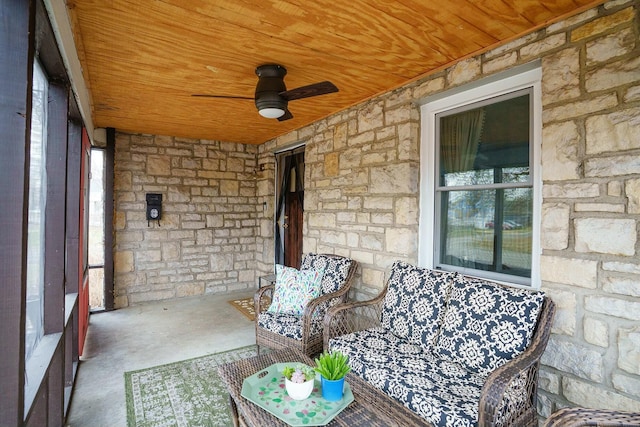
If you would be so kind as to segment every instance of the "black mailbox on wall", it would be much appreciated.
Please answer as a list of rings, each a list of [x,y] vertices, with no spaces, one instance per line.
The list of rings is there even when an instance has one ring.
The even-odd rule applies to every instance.
[[[162,213],[162,194],[156,193],[146,193],[146,216],[147,220],[160,220]]]

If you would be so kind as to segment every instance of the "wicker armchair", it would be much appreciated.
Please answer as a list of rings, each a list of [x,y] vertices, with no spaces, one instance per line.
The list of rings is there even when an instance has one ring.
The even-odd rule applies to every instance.
[[[577,407],[560,409],[550,416],[545,422],[544,427],[579,427],[583,426],[610,427],[635,427],[640,426],[640,413],[629,412],[610,410],[600,410]]]
[[[548,341],[555,312],[555,305],[550,298],[546,297],[529,347],[521,354],[489,374],[482,389],[478,414],[478,427],[499,426],[523,426],[538,427],[537,407],[537,398],[538,374],[540,359]],[[329,349],[329,342],[332,338],[358,331],[381,326],[381,315],[388,284],[387,283],[381,293],[371,300],[350,302],[333,307],[327,311],[324,321],[324,348]],[[526,397],[522,399],[523,392]]]
[[[345,302],[357,267],[356,261],[342,256],[327,254],[305,254],[301,263],[301,269],[309,269],[324,270],[321,295],[309,302],[301,316],[289,314],[278,314],[265,312],[269,306],[266,302],[271,300],[276,285],[269,285],[261,288],[254,294],[256,341],[258,352],[262,346],[274,349],[293,347],[298,349],[306,355],[313,356],[321,352],[323,342],[322,321],[327,309],[341,302]]]

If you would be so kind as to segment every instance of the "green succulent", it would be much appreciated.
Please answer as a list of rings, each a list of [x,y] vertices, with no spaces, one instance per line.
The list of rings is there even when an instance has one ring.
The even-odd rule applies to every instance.
[[[343,378],[351,369],[348,364],[349,358],[345,355],[338,351],[332,352],[324,351],[319,357],[315,359],[316,365],[315,370],[328,380],[337,380]]]
[[[286,366],[283,370],[283,375],[289,380],[295,383],[302,383],[311,380],[315,378],[315,370],[307,365],[298,365],[294,367],[290,366]]]

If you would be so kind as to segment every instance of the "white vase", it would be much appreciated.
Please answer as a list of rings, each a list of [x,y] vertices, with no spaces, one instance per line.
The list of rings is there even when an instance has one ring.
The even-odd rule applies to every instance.
[[[297,400],[303,400],[309,397],[313,390],[314,384],[314,379],[309,380],[303,383],[295,383],[286,378],[285,379],[285,387],[288,394],[292,399]]]

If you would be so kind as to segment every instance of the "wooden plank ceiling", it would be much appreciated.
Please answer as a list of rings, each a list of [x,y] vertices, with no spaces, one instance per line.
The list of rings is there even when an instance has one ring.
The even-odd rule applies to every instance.
[[[93,119],[97,127],[111,127],[124,131],[259,144],[425,75],[459,59],[485,50],[602,2],[595,0],[369,0],[66,0],[85,79],[91,93]],[[252,100],[192,97],[194,93],[253,97],[256,83],[255,67],[266,63],[282,64],[289,71],[285,79],[288,90],[328,79],[340,89],[338,93],[291,101],[288,106],[295,118],[281,122],[260,117]]]

